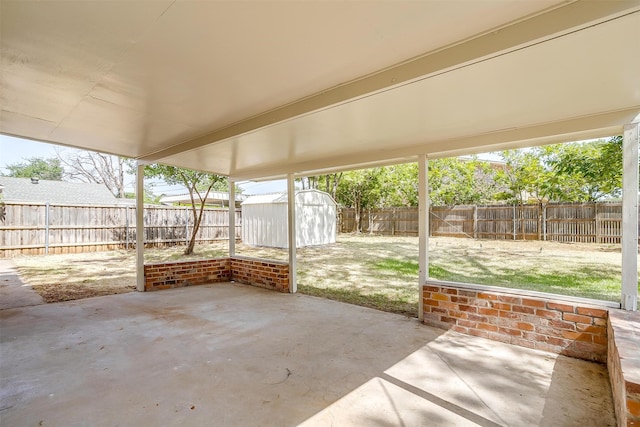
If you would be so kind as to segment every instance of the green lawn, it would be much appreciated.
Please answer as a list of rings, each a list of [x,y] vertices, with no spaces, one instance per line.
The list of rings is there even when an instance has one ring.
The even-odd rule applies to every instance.
[[[614,246],[544,242],[483,241],[451,238],[430,238],[430,277],[441,280],[517,288],[606,300],[619,301],[621,257],[619,247]],[[340,234],[337,243],[327,246],[298,249],[298,288],[300,292],[413,316],[417,315],[418,295],[418,239],[413,237],[389,237]],[[135,253],[131,251],[114,251],[98,253],[21,257],[13,259],[23,276],[42,293],[49,293],[48,301],[54,301],[130,291],[135,288]],[[218,257],[227,255],[227,244],[223,241],[212,244],[196,246],[196,254],[185,258],[181,253],[182,247],[145,250],[145,263],[175,260]],[[267,248],[252,248],[238,243],[236,254],[282,260],[287,260],[287,251]]]

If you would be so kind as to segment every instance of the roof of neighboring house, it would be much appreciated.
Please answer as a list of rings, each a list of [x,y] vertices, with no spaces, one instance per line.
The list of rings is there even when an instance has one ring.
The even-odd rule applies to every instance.
[[[220,204],[224,202],[228,202],[229,198],[229,193],[225,192],[221,192],[211,191],[208,196],[205,204]],[[165,196],[160,199],[160,203],[164,204],[169,203],[182,203],[191,204],[191,199],[189,194],[181,194],[183,195]],[[235,194],[236,203],[241,202],[246,199],[247,196],[242,194]]]
[[[5,177],[0,175],[0,185],[4,186],[3,193],[5,202],[30,202],[60,204],[105,205],[115,205],[117,200],[105,185],[101,184],[70,182],[23,178]]]

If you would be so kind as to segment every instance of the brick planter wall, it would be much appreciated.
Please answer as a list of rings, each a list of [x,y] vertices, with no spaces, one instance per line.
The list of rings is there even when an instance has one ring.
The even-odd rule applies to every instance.
[[[242,257],[233,257],[231,261],[232,279],[239,282],[282,292],[289,292],[289,268],[288,263],[255,259]]]
[[[289,292],[289,263],[240,257],[185,261],[169,263],[148,264],[144,265],[145,291],[151,291],[235,280],[239,282],[282,292]]]
[[[430,283],[423,288],[424,316],[424,323],[428,325],[525,347],[548,351],[590,361],[605,362],[607,354],[607,310],[600,308],[561,301],[552,301],[542,298],[520,296],[512,294],[490,291],[484,291],[438,285]]]
[[[230,281],[232,277],[229,258],[187,261],[167,263],[149,264],[144,265],[145,287],[145,291],[149,291],[197,285],[206,283]]]
[[[640,312],[631,312],[619,310],[610,310],[609,315],[609,322],[608,326],[609,340],[607,364],[612,390],[614,404],[618,426],[623,427],[640,426]]]

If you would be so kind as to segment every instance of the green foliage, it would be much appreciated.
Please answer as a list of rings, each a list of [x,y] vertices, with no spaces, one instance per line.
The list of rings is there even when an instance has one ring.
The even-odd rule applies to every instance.
[[[622,137],[618,136],[607,140],[600,140],[583,143],[574,143],[558,145],[547,161],[555,173],[561,176],[570,177],[579,193],[577,197],[586,201],[595,201],[607,197],[620,197],[622,188]]]
[[[384,198],[380,203],[386,207],[409,207],[418,205],[418,167],[417,163],[409,163],[390,166],[382,168],[383,172],[383,187],[382,194]]]
[[[191,201],[191,209],[193,220],[191,230],[191,234],[188,245],[184,252],[185,255],[190,255],[193,251],[195,244],[195,240],[203,215],[206,200],[210,192],[217,185],[227,182],[226,178],[221,176],[200,171],[193,170],[158,164],[145,166],[145,175],[151,177],[160,178],[169,184],[176,185],[182,185],[188,190]]]
[[[343,175],[337,189],[336,196],[339,202],[344,206],[353,207],[355,211],[356,221],[356,232],[360,232],[360,218],[363,210],[381,207],[381,202],[383,199],[383,176],[385,172],[383,168],[374,168],[372,169],[365,169],[347,172]]]
[[[396,165],[357,171],[345,172],[338,186],[337,200],[342,206],[363,209],[371,209],[381,207],[409,207],[418,205],[418,165],[414,163]],[[505,186],[503,172],[495,169],[489,164],[474,157],[469,159],[451,158],[430,160],[429,165],[430,200],[433,205],[473,204],[487,203],[493,200],[496,193]]]
[[[509,183],[509,191],[504,194],[500,198],[519,203],[527,203],[534,199],[537,203],[558,202],[591,202],[620,196],[622,183],[622,137],[615,137],[608,140],[602,140],[551,145],[523,150],[512,150],[503,152],[502,157],[506,164],[505,173]]]
[[[501,201],[517,204],[560,202],[585,202],[620,197],[622,181],[622,136],[606,140],[550,145],[542,147],[504,151],[500,153],[505,165],[500,167],[473,157],[468,159],[454,158],[435,159],[429,161],[430,200],[432,205],[486,204]],[[384,207],[418,206],[418,165],[413,163],[343,173],[337,187],[336,200],[344,207],[355,208],[357,220],[363,210]],[[307,182],[322,182],[324,178],[320,177]]]
[[[485,204],[495,200],[495,196],[505,184],[504,170],[493,169],[490,163],[473,158],[468,159],[452,158],[437,159],[429,161],[429,174],[430,198],[432,205],[450,205]]]
[[[144,189],[144,196],[143,201],[147,204],[160,204],[160,200],[162,197],[162,195],[155,195],[153,191],[153,185],[145,182]],[[136,192],[125,192],[124,198],[129,199],[136,199]]]
[[[325,192],[331,195],[335,200],[337,196],[336,194],[338,186],[342,178],[343,174],[341,171],[340,173],[336,173],[323,175],[296,178],[296,181],[300,183],[303,190],[310,189],[317,189]]]
[[[44,180],[50,180],[61,181],[63,176],[64,171],[59,158],[48,158],[32,157],[24,160],[24,162],[12,164],[5,166],[10,172],[6,176],[25,178],[38,177]]]
[[[508,185],[509,191],[503,194],[503,198],[519,204],[527,204],[531,198],[539,202],[549,200],[550,196],[556,192],[554,186],[553,171],[545,165],[544,158],[544,151],[538,148],[527,150],[510,150],[502,152],[501,155],[505,163],[505,175]]]

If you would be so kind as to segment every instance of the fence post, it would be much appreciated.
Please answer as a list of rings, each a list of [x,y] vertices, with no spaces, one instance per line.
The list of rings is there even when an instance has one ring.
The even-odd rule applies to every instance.
[[[600,234],[600,225],[598,217],[598,203],[594,203],[594,213],[595,233],[595,242],[597,243],[601,243],[602,238]]]
[[[125,236],[126,234],[125,241],[125,249],[128,250],[129,248],[129,207],[128,204],[125,208]]]
[[[514,204],[513,208],[512,213],[513,211],[513,221],[512,219],[513,227],[513,240],[516,240],[516,226],[517,228],[516,219],[516,207]]]
[[[477,239],[477,214],[478,206],[476,205],[474,205],[473,216],[473,235],[474,239]]]
[[[189,241],[189,208],[187,207],[185,207],[185,245],[188,245]]]
[[[391,235],[394,236],[395,236],[396,224],[396,208],[394,208],[392,209],[391,228]]]
[[[46,201],[45,208],[45,254],[49,254],[49,232],[50,210],[50,203]]]
[[[543,233],[542,228],[543,228],[542,224],[543,220],[543,208],[542,203],[539,203],[536,208],[537,219],[536,223],[537,229],[537,240],[541,240],[543,239],[542,235]]]
[[[543,208],[542,215],[542,227],[543,237],[543,241],[547,241],[547,210],[548,206],[546,204]]]

